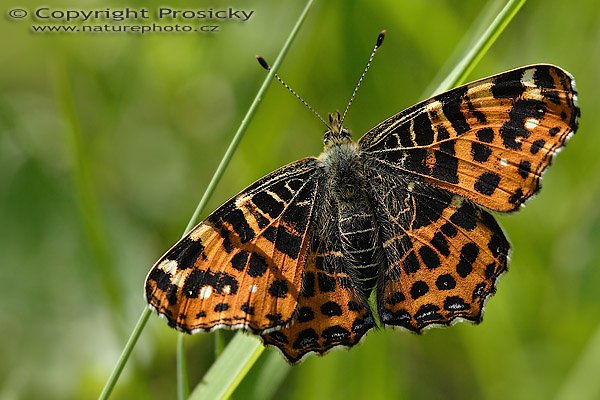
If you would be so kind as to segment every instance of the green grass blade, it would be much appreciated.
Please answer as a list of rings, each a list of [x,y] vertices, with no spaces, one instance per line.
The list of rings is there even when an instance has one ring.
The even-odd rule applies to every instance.
[[[216,187],[250,123],[272,80],[276,71],[284,58],[315,0],[309,0],[303,10],[261,86],[233,138],[203,195],[187,225],[184,235],[193,228],[205,206]],[[235,353],[236,364],[240,369],[240,376],[236,375],[232,369],[230,374],[220,369],[223,364],[220,357],[207,373],[208,378],[216,377],[216,380],[212,379],[208,385],[199,384],[198,388],[214,390],[216,385],[229,393],[233,391],[239,382],[254,363],[264,348],[256,339],[251,341],[244,338],[242,334],[237,334],[229,344],[222,355]],[[143,312],[122,353],[106,383],[99,398],[103,400],[109,398],[132,351],[151,313],[147,307]],[[182,339],[177,351],[178,357],[178,396],[185,394],[187,377],[184,378],[185,362],[180,356],[184,354],[184,344]]]
[[[264,349],[258,338],[239,332],[232,340],[220,356],[211,367],[202,380],[190,395],[189,400],[221,399],[229,397],[256,361]]]
[[[191,398],[213,398],[205,394],[225,393],[231,394],[262,352],[264,348],[258,340],[251,340],[240,332],[234,336],[219,358],[212,366],[201,383],[196,388],[192,394]],[[229,161],[239,142],[238,138],[245,130],[260,101],[263,97],[274,76],[306,17],[315,0],[309,0],[306,4],[296,23],[285,42],[247,113],[227,152],[216,173],[222,174],[226,165],[225,160]],[[236,370],[231,370],[227,359],[223,357],[233,357]],[[211,181],[207,190],[214,190],[216,182]],[[197,208],[195,215],[200,213]]]
[[[104,400],[109,398],[117,382],[126,363],[130,356],[133,349],[151,314],[151,310],[146,307],[142,313],[129,338],[120,357],[106,383],[99,397],[99,400]]]
[[[491,22],[488,27],[481,36],[467,51],[456,65],[443,81],[433,90],[433,94],[440,93],[465,82],[468,76],[509,24],[527,0],[509,0],[498,14]]]
[[[187,364],[185,352],[185,335],[183,332],[178,334],[176,358],[177,360],[177,396],[178,400],[185,400],[189,395],[189,388],[187,370]]]

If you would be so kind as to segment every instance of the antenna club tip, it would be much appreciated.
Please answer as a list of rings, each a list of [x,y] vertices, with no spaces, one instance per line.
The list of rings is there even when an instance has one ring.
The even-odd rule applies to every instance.
[[[270,67],[266,60],[261,56],[260,55],[256,55],[256,59],[261,66],[268,71],[270,70]]]
[[[382,44],[385,37],[386,32],[387,31],[383,30],[379,33],[376,44],[376,47],[380,47]]]

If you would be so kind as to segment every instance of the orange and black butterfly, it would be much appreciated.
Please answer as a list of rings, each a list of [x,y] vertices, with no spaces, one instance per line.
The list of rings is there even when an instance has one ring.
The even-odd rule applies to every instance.
[[[484,302],[495,290],[496,278],[506,271],[509,242],[489,211],[513,212],[539,190],[541,175],[577,127],[579,113],[575,83],[569,73],[555,66],[539,64],[523,67],[464,85],[419,103],[383,121],[354,143],[337,114],[330,115],[323,154],[291,163],[263,177],[218,208],[173,247],[153,267],[146,280],[147,303],[177,329],[189,333],[223,328],[247,330],[260,336],[265,344],[277,347],[292,364],[311,352],[322,354],[335,346],[352,347],[376,324],[372,312],[377,312],[381,324],[419,332],[432,325],[448,325],[458,320],[481,321]],[[372,291],[376,292],[376,306],[372,308],[368,300]]]

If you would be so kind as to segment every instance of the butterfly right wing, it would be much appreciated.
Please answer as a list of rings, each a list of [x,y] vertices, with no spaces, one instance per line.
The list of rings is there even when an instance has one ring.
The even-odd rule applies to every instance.
[[[505,72],[458,87],[417,104],[385,120],[363,136],[358,143],[365,154],[396,170],[450,191],[492,210],[506,212],[515,210],[539,190],[541,175],[550,164],[553,156],[576,130],[580,113],[577,103],[577,93],[574,80],[570,74],[556,66],[540,64],[528,66]]]
[[[285,326],[291,319],[297,307],[302,275],[308,257],[310,229],[321,170],[315,158],[307,158],[285,166],[267,175],[218,208],[176,244],[154,265],[146,280],[146,297],[150,306],[168,321],[169,325],[186,332],[205,331],[223,327],[245,329],[259,333]]]

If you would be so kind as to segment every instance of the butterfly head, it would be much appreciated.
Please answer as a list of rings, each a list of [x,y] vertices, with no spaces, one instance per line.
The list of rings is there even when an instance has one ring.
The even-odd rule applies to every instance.
[[[329,113],[329,128],[324,134],[323,142],[326,148],[338,144],[351,142],[351,132],[342,126],[342,122],[339,112],[334,113]]]

